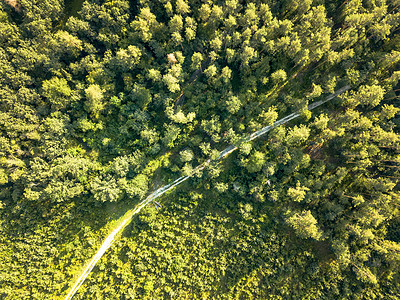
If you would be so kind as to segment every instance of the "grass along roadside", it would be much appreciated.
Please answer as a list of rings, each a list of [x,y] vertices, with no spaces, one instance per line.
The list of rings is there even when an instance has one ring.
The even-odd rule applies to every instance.
[[[68,293],[65,297],[65,299],[71,299],[80,286],[101,257],[106,250],[111,246],[115,239],[119,237],[123,230],[129,223],[137,209],[137,205],[136,207],[127,211],[117,219],[111,220],[105,227],[103,232],[107,232],[101,240],[105,239],[102,244],[96,244],[92,249],[98,249],[96,253],[88,263],[87,261],[83,268],[81,266],[73,271],[74,275],[70,281],[71,282],[75,282],[75,285],[71,288],[70,288]],[[124,207],[121,207],[121,210],[124,210]],[[64,298],[64,294],[60,298]],[[82,269],[84,270],[82,273]]]

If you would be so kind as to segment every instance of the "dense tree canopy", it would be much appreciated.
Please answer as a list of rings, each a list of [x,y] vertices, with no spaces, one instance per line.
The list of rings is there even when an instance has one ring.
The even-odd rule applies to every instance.
[[[211,163],[175,191],[161,199],[163,209],[148,206],[134,219],[78,292],[76,299],[183,299],[187,298],[222,299],[398,299],[400,292],[400,204],[399,189],[400,167],[400,6],[398,1],[208,0],[84,0],[2,0],[0,8],[0,299],[46,299],[65,296],[82,268],[108,232],[116,226],[122,215],[155,189],[195,170],[196,166],[216,157],[229,144],[240,149],[222,162]],[[243,144],[245,136],[297,110],[301,117],[273,130],[265,137]],[[347,85],[350,90],[311,112],[306,107]]]

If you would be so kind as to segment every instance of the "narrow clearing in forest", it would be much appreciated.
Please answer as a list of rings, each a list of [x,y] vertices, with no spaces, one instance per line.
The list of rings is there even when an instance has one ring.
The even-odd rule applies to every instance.
[[[151,193],[148,197],[138,204],[137,207],[130,212],[128,212],[126,217],[122,220],[120,225],[112,231],[104,241],[100,248],[88,264],[66,297],[65,300],[71,299],[78,290],[97,263],[107,250],[114,242],[118,233],[122,231],[129,223],[134,215],[138,214],[141,210],[143,208],[153,200],[156,199],[191,177],[197,172],[205,168],[211,161],[210,159],[195,168],[191,174],[187,176],[183,176]],[[242,141],[244,142],[248,142],[260,137],[268,132],[273,128],[284,124],[300,116],[300,111],[289,115],[275,122],[274,124],[266,126],[259,130],[251,134]],[[335,92],[335,93],[328,96],[323,100],[313,103],[308,106],[308,109],[311,110],[333,99],[337,96],[350,89],[350,86],[344,86]],[[231,145],[220,152],[219,156],[214,161],[220,160],[229,154],[238,149],[239,146]]]

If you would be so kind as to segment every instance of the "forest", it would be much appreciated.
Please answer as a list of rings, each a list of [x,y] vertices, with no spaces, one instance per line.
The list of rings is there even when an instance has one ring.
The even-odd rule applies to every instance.
[[[179,186],[157,199],[161,207],[150,204],[137,214],[97,264],[73,299],[400,299],[400,0],[18,0],[0,0],[0,299],[64,299],[84,268],[104,240],[128,212],[155,190],[183,176],[190,175],[207,160],[212,162]],[[299,112],[301,116],[252,141],[244,140],[248,135],[294,112]],[[308,106],[345,87],[349,90],[311,111]],[[232,144],[239,149],[222,160],[216,161],[221,151]]]

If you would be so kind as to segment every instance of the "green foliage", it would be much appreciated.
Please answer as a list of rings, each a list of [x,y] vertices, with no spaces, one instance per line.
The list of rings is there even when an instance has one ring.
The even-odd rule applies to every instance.
[[[138,196],[138,197],[142,198],[146,195],[148,188],[148,178],[147,176],[143,174],[139,174],[134,178],[133,179],[126,182],[123,182],[122,185],[126,191],[127,195],[130,197],[134,197]]]
[[[105,202],[113,202],[118,200],[121,196],[121,191],[115,179],[113,178],[109,178],[101,179],[97,177],[91,183],[91,190],[96,201]]]
[[[294,146],[298,146],[303,142],[307,140],[310,134],[310,132],[309,128],[303,125],[298,126],[300,127],[295,126],[291,129],[289,130],[287,135],[286,136],[286,141],[289,145]]]
[[[377,106],[381,101],[384,97],[385,92],[383,88],[381,86],[375,85],[369,86],[363,85],[365,86],[361,86],[357,93],[352,93],[352,94],[347,101],[348,101],[350,105],[357,106],[355,105],[361,104],[362,106],[373,107]]]
[[[280,83],[286,80],[287,76],[286,72],[283,70],[278,70],[271,74],[271,79],[275,84]]]
[[[266,162],[264,153],[263,153],[259,151],[255,151],[245,163],[246,168],[248,172],[252,173],[260,171]]]
[[[89,85],[89,87],[85,89],[85,93],[86,99],[85,106],[88,112],[92,114],[97,118],[99,114],[104,107],[103,98],[103,92],[100,87],[99,85],[91,84],[93,85]]]
[[[286,223],[293,228],[296,233],[299,237],[307,239],[307,238],[311,238],[317,240],[321,239],[321,235],[322,235],[320,230],[317,226],[317,221],[314,217],[309,210],[301,212],[293,213],[289,211],[287,214],[287,218]]]
[[[192,160],[194,156],[193,151],[189,149],[187,149],[180,152],[180,160],[183,162],[187,162]]]
[[[400,293],[399,228],[399,78],[399,5],[392,1],[345,1],[340,4],[329,1],[202,1],[184,0],[126,1],[10,1],[0,2],[0,262],[0,299],[39,299],[62,298],[100,242],[115,225],[114,221],[151,192],[183,175],[196,174],[177,189],[157,201],[164,202],[160,210],[148,205],[114,244],[75,296],[80,299],[102,298],[113,299],[397,299]],[[298,110],[302,116],[249,143],[244,140],[253,132]],[[322,100],[348,83],[350,90],[311,112],[307,107],[315,101]],[[211,162],[230,144],[240,149],[223,161]]]
[[[139,63],[141,56],[141,52],[139,48],[135,46],[131,45],[130,45],[125,49],[120,49],[116,54],[116,58],[121,67],[124,71],[128,71],[134,69],[135,66]]]
[[[234,114],[238,112],[239,111],[242,104],[240,100],[237,96],[230,96],[228,100],[226,102],[226,107],[228,111],[232,114]]]
[[[52,79],[43,81],[42,87],[43,91],[43,96],[47,98],[47,99],[54,107],[58,109],[65,108],[65,106],[69,104],[72,91],[68,84],[67,80],[63,78],[53,77]]]
[[[289,187],[287,192],[288,196],[292,201],[301,202],[305,197],[306,193],[309,189],[310,188],[300,186],[300,182],[297,182],[295,188],[291,187]]]

